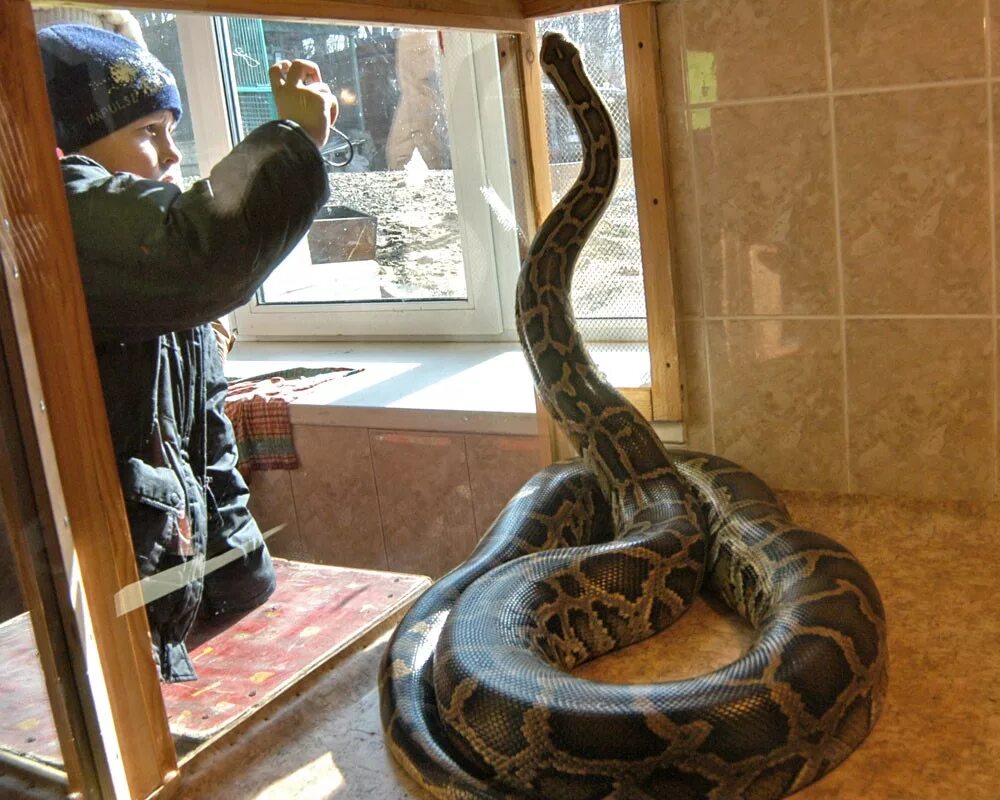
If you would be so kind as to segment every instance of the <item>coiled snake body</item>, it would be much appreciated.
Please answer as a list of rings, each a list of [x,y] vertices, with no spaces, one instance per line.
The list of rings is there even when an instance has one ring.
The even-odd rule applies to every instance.
[[[582,460],[553,465],[533,477],[511,501],[467,561],[432,586],[411,608],[388,644],[380,671],[381,710],[387,744],[396,759],[429,792],[443,798],[663,799],[768,800],[796,791],[838,765],[870,732],[884,701],[887,665],[884,613],[877,589],[865,569],[846,549],[823,535],[797,528],[768,486],[742,468],[717,456],[664,449],[652,428],[606,381],[590,360],[577,332],[569,302],[569,286],[577,256],[612,194],[619,157],[614,128],[572,45],[554,33],[543,38],[541,62],[573,115],[585,147],[580,177],[542,225],[523,264],[517,294],[517,329],[541,399],[582,455]],[[758,630],[746,655],[716,672],[680,681],[639,685],[606,684],[574,678],[569,668],[657,633],[686,609],[703,584]]]

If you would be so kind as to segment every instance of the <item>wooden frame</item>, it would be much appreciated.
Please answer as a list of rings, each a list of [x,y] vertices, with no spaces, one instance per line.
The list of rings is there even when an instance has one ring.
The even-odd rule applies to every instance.
[[[68,210],[58,165],[39,52],[35,40],[31,6],[27,0],[7,0],[0,4],[0,177],[0,237],[9,305],[1,310],[16,331],[24,386],[31,418],[20,419],[21,438],[29,458],[41,467],[31,476],[36,498],[47,498],[47,508],[38,510],[53,535],[45,548],[52,573],[63,578],[60,608],[89,742],[89,752],[66,760],[71,786],[92,787],[94,783],[84,765],[92,762],[100,790],[106,796],[146,797],[176,773],[176,760],[150,649],[148,628],[143,610],[117,616],[113,594],[138,578],[87,318]]]
[[[679,421],[683,420],[681,382],[673,284],[670,254],[670,231],[671,227],[664,80],[662,75],[659,38],[655,2],[642,2],[623,6],[620,11],[632,145],[633,162],[642,166],[634,172],[647,314],[648,342],[651,361],[651,382],[649,419],[660,421]]]
[[[129,7],[161,10],[167,6],[173,11],[295,19],[327,19],[350,23],[378,23],[403,26],[409,25],[470,30],[519,31],[523,26],[523,16],[516,0],[370,0],[364,3],[353,0],[134,0],[130,0]],[[114,5],[104,0],[96,0],[98,5]]]
[[[669,182],[664,85],[655,1],[621,4],[621,21],[633,158],[643,169],[634,171],[645,293],[652,384],[648,387],[620,387],[620,391],[650,421],[679,423],[683,421],[682,376],[677,332],[673,278],[671,273]],[[542,72],[536,66],[523,72],[524,109],[531,150],[535,153],[548,153],[541,86]],[[576,453],[540,404],[536,404],[545,463],[572,457]],[[547,163],[537,156],[530,161],[536,227],[550,208],[551,187]],[[521,6],[533,16],[581,10],[581,2],[568,9],[565,3],[524,1]],[[533,23],[526,23],[533,49],[537,53]],[[591,8],[608,7],[609,3],[592,3]]]
[[[0,314],[0,446],[7,457],[0,462],[0,509],[9,532],[12,557],[26,607],[32,609],[31,623],[65,767],[65,774],[44,776],[67,784],[67,792],[94,795],[99,784],[89,746],[89,737],[71,660],[70,647],[60,616],[60,593],[47,556],[46,540],[51,543],[54,538],[54,527],[47,496],[36,497],[35,487],[43,487],[45,482],[31,479],[41,473],[37,452],[31,460],[27,449],[34,439],[22,364],[16,346],[16,336],[11,318]],[[9,302],[5,284],[0,280],[0,303],[5,309]],[[34,765],[4,760],[19,771],[31,771]],[[20,433],[24,430],[29,431],[22,441]]]
[[[520,8],[522,15],[525,19],[532,19],[576,13],[589,10],[596,11],[616,6],[623,6],[635,0],[520,0]]]
[[[634,0],[370,0],[366,3],[355,0],[170,0],[130,0],[129,7],[161,9],[167,6],[174,11],[181,11],[296,19],[333,19],[346,22],[375,22],[394,25],[415,25],[431,27],[518,32],[523,30],[525,20],[589,10],[596,10],[626,4]],[[115,5],[107,0],[94,0],[94,5]]]
[[[138,579],[108,428],[52,130],[29,0],[0,1],[0,219],[0,255],[3,265],[0,319],[8,381],[0,381],[0,410],[9,457],[0,474],[2,508],[19,530],[11,531],[63,747],[70,792],[83,797],[146,797],[167,789],[179,772],[150,648],[148,628],[142,609],[118,617],[114,604],[115,593]],[[608,3],[520,0],[368,0],[137,0],[130,5],[184,11],[338,20],[512,32],[508,56],[500,55],[507,79],[521,85],[515,123],[526,143],[514,168],[531,206],[528,216],[536,225],[548,210],[550,199],[545,124],[534,27],[528,18],[612,5]],[[637,180],[646,282],[651,347],[665,362],[653,368],[653,387],[627,391],[647,415],[663,419],[680,419],[679,386],[666,229],[666,164],[653,2],[623,8],[623,35],[629,81],[633,148],[645,161]],[[547,416],[540,414],[540,423],[559,455],[569,455]],[[31,534],[31,517],[40,523]]]

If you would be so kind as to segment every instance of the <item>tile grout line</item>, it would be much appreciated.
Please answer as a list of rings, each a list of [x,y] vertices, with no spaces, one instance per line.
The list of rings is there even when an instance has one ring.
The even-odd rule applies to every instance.
[[[843,254],[839,177],[838,143],[836,128],[836,118],[832,55],[832,43],[830,27],[830,0],[823,0],[824,46],[825,65],[826,69],[828,116],[830,128],[830,142],[835,240],[835,256],[836,260],[839,292],[839,323],[842,376],[842,391],[844,438],[844,464],[847,494],[852,494],[854,489],[851,462],[851,438],[849,404],[848,364],[846,300],[846,284]]]
[[[843,89],[818,92],[805,92],[790,94],[766,95],[690,104],[692,109],[705,109],[735,107],[780,102],[822,100],[830,96],[836,98],[934,89],[958,88],[992,84],[1000,79],[988,76],[909,84],[897,84],[885,86],[875,86],[853,89]]]
[[[312,554],[307,552],[298,513],[298,503],[296,499],[295,486],[295,482],[292,477],[292,471],[286,469],[285,473],[288,481],[288,489],[292,507],[292,514],[295,521],[296,535],[298,542],[298,549],[300,553],[307,553],[311,559],[313,558]],[[293,428],[293,443],[294,441],[294,426]]]
[[[874,314],[804,314],[736,315],[705,315],[705,319],[711,321],[783,321],[838,320],[842,318],[850,320],[990,320],[995,316],[992,312],[985,313],[953,314],[894,314],[890,313]],[[696,318],[686,316],[683,320],[689,321]]]
[[[997,349],[997,326],[996,317],[998,310],[997,240],[996,221],[996,169],[994,106],[994,87],[991,81],[986,85],[987,99],[987,136],[989,211],[991,282],[991,304],[993,316],[993,322],[990,328],[991,346],[993,353],[993,385],[992,422],[993,443],[992,452],[992,482],[990,497],[996,499],[1000,482],[1000,448],[998,424],[1000,424],[1000,387],[997,382],[1000,371]],[[992,80],[992,33],[991,0],[984,0],[984,48],[986,75]]]
[[[465,467],[466,477],[469,488],[470,509],[472,513],[473,537],[472,548],[474,549],[480,538],[480,528],[474,491],[471,470],[471,459],[469,449],[469,434],[462,433],[463,450],[465,458]]]
[[[376,506],[378,510],[378,518],[379,530],[386,561],[386,569],[394,572],[390,559],[390,549],[388,545],[386,534],[386,527],[384,523],[384,512],[376,465],[374,438],[376,436],[375,429],[365,428],[371,467],[372,482],[375,494]]]
[[[684,91],[684,121],[688,151],[691,161],[692,179],[695,209],[696,247],[698,263],[696,272],[699,283],[702,321],[702,348],[705,364],[709,435],[712,453],[718,453],[715,419],[714,392],[712,374],[706,294],[705,267],[703,247],[700,180],[701,178],[695,149],[693,132],[691,126],[689,84],[687,77],[686,61],[682,61],[682,84]],[[687,59],[686,17],[683,6],[679,8],[681,35],[681,57]]]

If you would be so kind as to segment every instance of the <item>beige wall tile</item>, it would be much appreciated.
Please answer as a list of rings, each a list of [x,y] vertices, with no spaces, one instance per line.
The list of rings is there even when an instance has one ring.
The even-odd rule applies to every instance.
[[[701,277],[700,235],[696,197],[694,166],[686,112],[679,109],[667,111],[669,173],[672,217],[671,246],[671,267],[680,317],[703,316]]]
[[[686,440],[685,447],[694,450],[701,450],[710,452],[714,449],[711,423],[709,381],[706,351],[706,324],[700,320],[684,320],[679,324],[681,357],[684,369],[684,397],[685,401],[684,418]]]
[[[835,106],[846,310],[855,314],[900,313],[927,314],[988,312],[992,310],[986,90],[983,86],[964,86],[838,97]]]
[[[848,320],[847,329],[848,398],[850,435],[850,469],[855,492],[963,499],[984,499],[992,496],[994,447],[993,416],[994,390],[994,352],[992,320]]]
[[[834,88],[874,87],[985,76],[983,0],[830,0],[830,33]]]
[[[822,91],[827,88],[822,0],[692,0],[683,5],[686,46],[689,101],[695,103]]]
[[[466,435],[466,447],[477,538],[481,538],[503,508],[529,478],[541,469],[540,443],[537,437],[511,436]]]
[[[683,108],[686,104],[686,86],[685,55],[683,37],[682,3],[678,0],[671,0],[656,4],[657,23],[660,46],[660,59],[666,97],[667,108]]]
[[[695,148],[697,163],[706,315],[731,315],[828,314],[839,309],[829,112],[826,100],[773,102],[693,111]]]
[[[843,370],[840,322],[833,320],[765,320],[757,321],[711,321],[707,323],[714,417],[716,452],[750,469],[775,488],[844,491],[846,487],[846,453],[843,401]]]
[[[295,446],[300,457],[300,468],[290,473],[292,488],[303,548],[315,562],[335,565],[385,570],[388,566],[381,528],[368,433],[366,429],[308,425],[294,425]]]
[[[389,569],[438,577],[465,559],[477,541],[464,436],[453,434],[371,431],[371,442]]]
[[[257,471],[251,473],[249,480],[250,495],[248,505],[263,533],[279,525],[285,526],[266,540],[272,555],[292,560],[309,561],[314,560],[305,549],[301,540],[291,484],[291,471],[285,470]]]
[[[676,0],[657,5],[657,18],[660,36],[661,60],[667,98],[667,138],[672,219],[671,240],[671,265],[678,309],[680,317],[703,315],[701,298],[699,236],[693,164],[686,109],[686,81],[684,63],[682,4]]]

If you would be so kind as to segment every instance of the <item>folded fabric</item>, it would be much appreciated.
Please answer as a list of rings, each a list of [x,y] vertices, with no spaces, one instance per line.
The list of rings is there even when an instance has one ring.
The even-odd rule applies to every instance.
[[[238,450],[238,468],[245,479],[255,470],[296,469],[299,463],[293,440],[289,404],[295,398],[330,380],[359,373],[362,368],[334,367],[321,367],[317,368],[298,367],[230,381],[224,410],[233,425]]]

